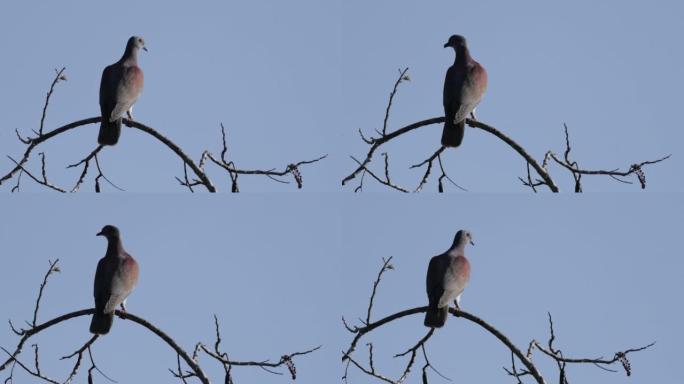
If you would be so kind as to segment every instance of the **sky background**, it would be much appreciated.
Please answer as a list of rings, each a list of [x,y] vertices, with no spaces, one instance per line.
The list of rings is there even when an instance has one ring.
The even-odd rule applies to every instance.
[[[343,4],[343,97],[345,102],[343,146],[359,159],[368,151],[355,130],[360,128],[368,135],[381,128],[388,97],[400,68],[409,67],[410,82],[402,84],[395,99],[390,120],[390,130],[443,114],[442,93],[444,74],[455,58],[453,50],[442,48],[450,35],[461,34],[467,37],[472,56],[488,70],[489,88],[478,109],[478,118],[509,135],[539,161],[550,148],[561,154],[565,147],[563,123],[567,123],[573,147],[572,157],[583,167],[605,169],[627,167],[634,162],[653,159],[672,153],[673,157],[668,162],[646,170],[650,191],[684,191],[680,169],[684,163],[678,149],[683,137],[679,116],[684,74],[680,37],[684,35],[683,4],[675,1],[639,2],[579,0],[570,2],[526,1],[464,1],[412,2],[347,0]],[[471,191],[527,191],[516,178],[526,173],[524,160],[508,146],[483,130],[467,129],[462,147],[443,156],[444,164],[454,181]],[[389,151],[394,182],[415,189],[424,170],[408,170],[408,166],[424,160],[438,148],[442,126],[432,125],[392,141],[377,152]],[[614,191],[637,190],[639,185],[625,186],[609,178],[585,178],[585,191]],[[554,165],[550,172],[562,190],[572,191],[572,178]],[[345,167],[349,174],[356,163],[347,157]],[[437,188],[434,180],[426,189],[435,192]],[[374,170],[383,169],[381,160]]]
[[[441,95],[444,74],[455,54],[441,46],[455,32],[467,36],[473,56],[489,70],[489,89],[478,111],[479,119],[502,130],[540,160],[549,148],[561,153],[564,148],[563,122],[569,124],[574,157],[582,167],[611,169],[673,153],[668,162],[646,169],[650,191],[683,191],[684,183],[678,172],[684,163],[676,148],[683,138],[678,112],[684,78],[679,38],[684,32],[681,2],[640,3],[577,1],[571,3],[480,1],[407,2],[385,1],[203,2],[199,4],[168,2],[161,13],[158,4],[122,0],[114,7],[86,1],[42,2],[32,0],[0,4],[0,45],[13,59],[0,62],[5,77],[0,92],[0,153],[18,158],[24,149],[13,134],[16,127],[25,135],[37,128],[45,95],[56,69],[66,65],[68,81],[57,86],[48,112],[46,130],[100,113],[97,99],[101,70],[121,57],[127,38],[135,33],[145,37],[150,52],[139,57],[147,82],[134,111],[136,119],[161,131],[197,160],[204,149],[220,152],[220,122],[228,128],[229,156],[239,167],[267,169],[329,153],[326,161],[302,169],[306,191],[340,191],[340,180],[356,167],[349,155],[362,158],[367,149],[357,134],[359,127],[368,135],[381,126],[388,95],[400,68],[410,67],[411,82],[401,85],[390,120],[390,130],[443,113]],[[103,168],[110,179],[128,191],[183,191],[174,178],[182,173],[181,163],[170,151],[139,131],[126,129],[119,144],[101,154]],[[462,147],[443,156],[451,178],[470,191],[527,191],[516,178],[525,172],[524,162],[513,150],[485,132],[470,129]],[[45,150],[48,156],[48,176],[59,185],[73,185],[80,171],[63,167],[81,159],[94,148],[98,126],[90,124],[39,147],[30,168],[38,171],[37,152]],[[392,160],[391,171],[396,183],[414,189],[423,170],[408,170],[408,166],[426,158],[438,145],[441,127],[434,124],[386,145]],[[242,191],[292,191],[295,185],[281,185],[266,178],[241,177]],[[607,178],[586,178],[586,191],[622,191],[639,189]],[[572,190],[571,178],[555,166],[550,170],[561,190]],[[228,176],[209,165],[209,173],[219,190],[229,190]],[[14,165],[4,155],[0,162],[3,175]],[[26,179],[23,190],[43,189]],[[369,181],[366,191],[386,189]],[[91,177],[83,189],[94,190]],[[433,181],[426,190],[437,191]]]
[[[13,60],[0,62],[0,70],[8,75],[0,91],[0,127],[0,165],[4,175],[13,164],[5,155],[19,156],[24,151],[14,132],[15,127],[25,134],[37,128],[45,96],[57,68],[66,67],[67,82],[58,85],[51,102],[46,125],[49,130],[80,119],[99,115],[98,93],[101,74],[104,67],[117,61],[123,53],[127,39],[134,34],[144,36],[149,52],[140,54],[139,63],[145,74],[145,88],[134,109],[135,119],[152,127],[179,145],[197,162],[202,152],[207,149],[218,155],[221,150],[221,121],[227,129],[230,158],[241,168],[282,169],[289,163],[316,158],[332,151],[331,132],[341,129],[342,123],[331,121],[341,103],[341,31],[339,3],[312,1],[290,3],[209,1],[195,4],[177,1],[165,3],[163,7],[153,2],[121,1],[115,5],[82,1],[68,1],[59,4],[39,1],[3,2],[0,7],[0,45],[7,52],[13,52]],[[183,191],[173,176],[182,176],[182,161],[167,148],[139,130],[125,129],[116,148],[107,148],[100,158],[105,172],[114,183],[129,191]],[[61,185],[73,185],[81,171],[63,167],[81,159],[95,148],[98,125],[89,125],[63,135],[44,146],[48,156],[48,176]],[[305,188],[315,191],[337,189],[340,176],[329,171],[329,163],[302,169]],[[242,189],[246,191],[287,191],[297,189],[294,185],[282,185],[265,178],[241,177]],[[209,165],[209,173],[220,191],[230,190],[228,175]],[[84,190],[93,191],[91,177]],[[35,189],[29,182],[24,184],[26,191]]]
[[[127,310],[160,327],[190,353],[198,340],[213,347],[214,337],[213,313],[221,321],[223,346],[233,360],[252,360],[279,359],[281,355],[324,345],[317,353],[295,360],[299,383],[333,383],[337,377],[339,340],[333,339],[339,320],[336,279],[329,277],[339,271],[340,258],[330,253],[331,244],[339,243],[339,220],[328,220],[333,209],[321,198],[302,195],[292,196],[285,202],[257,195],[240,197],[229,203],[208,198],[161,196],[113,196],[103,200],[85,196],[74,198],[33,196],[0,202],[4,218],[0,224],[1,256],[7,262],[0,270],[0,290],[4,293],[0,316],[4,325],[0,331],[0,346],[13,350],[17,340],[5,322],[10,319],[18,326],[31,319],[35,299],[49,260],[59,258],[62,272],[51,277],[44,295],[39,316],[39,323],[72,311],[93,307],[92,284],[97,263],[106,252],[106,240],[94,235],[107,223],[120,227],[124,248],[136,258],[140,266],[140,281],[127,302]],[[94,343],[93,353],[100,369],[119,383],[174,382],[167,369],[176,367],[176,357],[172,349],[142,326],[116,318],[111,332]],[[39,335],[27,345],[21,361],[32,362],[31,343],[40,343],[42,371],[63,381],[72,367],[58,358],[74,351],[89,338],[89,315],[62,323]],[[258,368],[242,367],[233,369],[235,383],[286,383],[292,381],[286,376],[274,376]],[[223,368],[202,356],[200,363],[213,382],[223,382]],[[15,382],[33,382],[24,372],[15,371]],[[89,364],[75,382],[84,382]],[[97,377],[96,382],[107,382],[103,377]],[[5,378],[8,371],[1,371],[0,377]],[[306,208],[300,208],[306,198]]]
[[[219,203],[208,197],[142,195],[68,198],[32,195],[0,200],[4,220],[0,221],[3,266],[0,270],[0,291],[5,292],[0,318],[19,324],[31,317],[36,294],[50,259],[59,258],[62,272],[50,278],[41,306],[39,321],[92,306],[92,281],[97,261],[105,252],[105,241],[95,235],[105,223],[120,226],[125,248],[140,262],[141,280],[127,302],[129,311],[154,323],[189,350],[198,341],[213,342],[213,313],[221,320],[225,349],[236,359],[265,359],[323,344],[321,351],[297,361],[299,383],[337,383],[341,376],[340,354],[352,339],[340,322],[342,316],[353,322],[364,315],[371,287],[383,257],[394,256],[395,270],[387,273],[379,288],[373,319],[427,303],[424,281],[428,260],[448,248],[457,229],[471,229],[476,246],[466,248],[472,265],[472,279],[461,300],[464,309],[488,321],[523,349],[532,338],[547,341],[547,310],[554,316],[558,346],[568,356],[595,357],[657,341],[655,348],[631,356],[633,378],[606,372],[592,366],[569,367],[570,378],[579,382],[678,382],[678,351],[684,340],[679,329],[684,317],[676,303],[684,285],[680,277],[682,264],[677,241],[684,205],[678,194],[588,195],[584,198],[517,195],[468,195],[456,206],[442,196],[430,195],[421,197],[372,195],[360,199],[342,195],[292,195],[250,194]],[[427,344],[432,363],[446,376],[463,382],[508,380],[501,367],[509,364],[510,354],[496,339],[470,323],[453,318]],[[93,350],[100,368],[119,383],[172,381],[167,369],[176,363],[171,348],[136,324],[117,319],[110,334],[97,341]],[[43,371],[63,380],[71,366],[57,359],[74,350],[89,338],[87,316],[47,330],[31,341],[40,343]],[[391,356],[413,345],[425,332],[420,314],[389,324],[369,335],[376,348],[376,369],[395,378],[400,368]],[[290,379],[254,369],[235,369],[236,382],[285,383]],[[215,383],[223,380],[220,367],[204,357],[200,360]],[[0,332],[0,346],[12,349],[17,340],[7,325]],[[550,383],[557,371],[538,354],[535,360]],[[349,383],[376,383],[352,368]],[[23,372],[16,372],[16,382],[32,382]],[[30,348],[21,355],[24,361],[32,361]],[[432,374],[431,383],[446,382]],[[363,360],[363,341],[358,356]]]
[[[545,344],[549,340],[547,312],[551,312],[555,323],[556,345],[569,357],[611,357],[617,351],[657,342],[654,348],[630,356],[634,376],[607,372],[590,365],[568,367],[569,381],[581,383],[676,383],[680,381],[679,354],[684,338],[680,329],[684,318],[680,305],[674,305],[684,287],[681,277],[682,264],[678,241],[684,208],[681,197],[676,195],[592,195],[581,200],[569,195],[560,199],[514,195],[492,197],[488,195],[468,196],[455,206],[441,196],[417,199],[398,196],[346,201],[343,218],[344,237],[342,272],[344,300],[340,310],[349,321],[364,317],[373,282],[383,259],[392,256],[395,270],[386,273],[378,288],[372,321],[406,309],[426,305],[425,276],[429,259],[447,250],[457,230],[465,228],[472,232],[475,245],[465,249],[471,264],[471,280],[461,298],[461,308],[480,317],[504,333],[524,351],[532,338]],[[510,365],[510,351],[494,337],[473,323],[450,316],[447,322],[428,342],[428,354],[435,367],[455,382],[514,382],[501,368]],[[365,342],[374,342],[375,368],[395,380],[400,376],[407,359],[392,359],[393,355],[412,347],[426,332],[421,314],[404,318],[377,329],[359,342],[357,359],[367,363]],[[550,384],[558,379],[556,366],[536,352],[533,359]],[[350,367],[350,384],[379,382]],[[420,382],[421,360],[407,383]],[[431,372],[430,383],[449,383]],[[353,337],[346,333],[345,348]]]
[[[421,197],[372,193],[388,190],[367,178],[363,197],[340,194],[268,194],[296,189],[261,177],[240,177],[242,192],[266,192],[226,199],[142,194],[71,198],[36,195],[0,198],[1,291],[5,293],[0,318],[20,323],[31,316],[34,300],[49,259],[60,258],[61,273],[51,278],[38,319],[43,320],[92,305],[92,276],[106,244],[94,235],[106,223],[121,226],[125,246],[141,263],[141,281],[129,301],[129,311],[152,321],[190,350],[197,341],[213,342],[213,313],[221,319],[225,349],[235,360],[265,359],[323,344],[323,350],[296,362],[302,383],[336,382],[341,377],[340,352],[350,340],[339,319],[362,317],[382,257],[395,256],[395,269],[382,281],[375,317],[425,304],[424,275],[429,258],[446,250],[458,228],[470,228],[478,245],[468,249],[474,277],[462,300],[463,307],[495,325],[520,345],[548,336],[546,311],[554,315],[559,346],[569,356],[611,356],[615,351],[658,341],[654,349],[631,356],[634,377],[608,373],[591,366],[570,367],[571,379],[586,382],[677,382],[683,315],[675,303],[683,287],[677,239],[684,209],[683,184],[679,109],[684,82],[680,36],[684,34],[682,3],[662,0],[655,4],[577,1],[571,3],[482,1],[476,2],[345,1],[169,2],[164,5],[121,0],[114,6],[84,1],[45,2],[29,1],[0,3],[0,45],[6,54],[0,62],[0,175],[4,175],[25,150],[13,130],[26,135],[38,126],[45,95],[56,69],[65,66],[68,81],[57,86],[47,114],[46,131],[99,113],[97,94],[102,69],[120,58],[126,41],[133,33],[144,37],[150,52],[139,55],[147,83],[134,111],[136,119],[161,131],[197,160],[204,150],[221,152],[220,122],[228,128],[229,157],[241,168],[281,169],[288,163],[329,155],[325,161],[302,169],[305,192],[352,192],[357,183],[339,184],[368,149],[357,134],[381,128],[387,99],[399,68],[410,67],[411,81],[401,85],[390,119],[389,130],[443,114],[441,96],[444,73],[453,60],[453,52],[441,47],[452,33],[467,36],[473,56],[488,69],[490,85],[477,117],[508,134],[539,160],[547,150],[564,150],[563,122],[569,125],[574,157],[582,167],[611,169],[673,153],[669,161],[645,169],[650,193],[598,194],[587,196],[531,196],[518,180],[526,165],[513,150],[483,131],[468,129],[462,148],[448,151],[443,160],[453,180],[472,192],[525,192],[521,195],[481,194],[437,197],[434,177]],[[186,192],[173,177],[182,175],[182,164],[170,151],[139,131],[126,129],[117,147],[105,149],[99,158],[107,176],[129,192]],[[470,381],[508,380],[502,369],[511,355],[495,339],[470,324],[454,318],[428,342],[432,362],[448,377]],[[111,334],[96,343],[98,366],[120,383],[169,381],[176,355],[142,328],[117,319]],[[81,171],[64,168],[95,149],[97,125],[78,128],[37,148],[28,167],[39,172],[38,151],[47,152],[49,180],[68,189]],[[442,128],[434,124],[387,144],[394,182],[414,188],[424,170],[407,170],[436,150]],[[63,379],[71,367],[57,359],[86,342],[88,321],[84,316],[40,335],[42,370]],[[371,335],[378,354],[377,367],[395,378],[401,368],[390,356],[411,346],[425,332],[420,315],[393,323]],[[584,178],[585,191],[639,191],[638,185],[622,185],[608,178]],[[290,379],[243,367],[235,372],[236,382],[282,383]],[[230,191],[229,177],[208,164],[208,171],[219,191]],[[572,191],[571,178],[556,166],[550,170],[561,190]],[[0,332],[0,345],[12,348],[16,339],[8,328]],[[556,370],[546,359],[535,358],[549,382]],[[214,382],[221,380],[221,367],[202,359]],[[24,176],[21,191],[45,190]],[[376,382],[352,370],[351,383]],[[92,172],[82,190],[93,191]],[[14,180],[0,186],[9,192]]]

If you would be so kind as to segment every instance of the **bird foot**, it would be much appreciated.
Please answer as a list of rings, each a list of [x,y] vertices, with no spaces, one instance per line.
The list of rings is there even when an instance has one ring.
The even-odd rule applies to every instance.
[[[122,319],[125,319],[127,313],[125,305],[122,303],[119,308],[120,308],[118,312],[114,312]]]

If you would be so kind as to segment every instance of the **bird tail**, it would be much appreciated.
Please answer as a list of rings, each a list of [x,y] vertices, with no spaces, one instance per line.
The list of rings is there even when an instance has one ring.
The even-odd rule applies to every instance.
[[[95,312],[92,317],[90,327],[90,332],[94,334],[101,334],[99,335],[107,334],[110,330],[112,326],[114,317],[114,313],[101,313]]]
[[[441,141],[441,144],[446,147],[458,147],[462,142],[464,136],[465,126],[465,120],[455,124],[447,120],[444,125]]]
[[[442,308],[435,308],[429,307],[426,313],[424,323],[425,327],[439,328],[445,325],[447,319],[448,313],[448,307],[446,306]]]
[[[98,137],[98,143],[102,145],[114,145],[118,142],[121,132],[121,126],[122,122],[120,118],[110,122],[102,121],[101,124]]]

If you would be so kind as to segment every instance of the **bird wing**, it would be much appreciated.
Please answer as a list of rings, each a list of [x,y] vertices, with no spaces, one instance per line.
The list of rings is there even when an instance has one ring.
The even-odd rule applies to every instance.
[[[111,296],[112,290],[112,279],[115,273],[116,265],[113,264],[111,259],[106,257],[99,260],[97,267],[94,282],[94,289],[95,307],[98,312],[103,312]]]
[[[454,66],[451,66],[447,71],[445,78],[443,93],[443,104],[446,118],[454,122],[453,118],[458,111],[461,105],[461,89],[463,82],[464,74]]]
[[[102,73],[99,96],[99,100],[101,111],[101,116],[105,119],[109,120],[117,103],[117,91],[119,80],[121,77],[121,67],[117,62],[105,68]]]
[[[426,278],[426,289],[429,301],[429,306],[432,308],[436,308],[444,292],[444,284],[443,286],[445,270],[444,255],[432,257],[429,263]]]

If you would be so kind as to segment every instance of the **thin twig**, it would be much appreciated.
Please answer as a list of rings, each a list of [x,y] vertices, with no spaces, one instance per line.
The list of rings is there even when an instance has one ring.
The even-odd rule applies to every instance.
[[[409,81],[410,79],[406,74],[409,68],[407,67],[402,70],[399,70],[399,76],[395,82],[393,89],[390,95],[386,109],[385,115],[383,123],[382,135],[385,136],[386,134],[390,112],[395,94],[396,94],[398,87],[403,81]]]
[[[46,97],[41,116],[39,130],[38,132],[39,136],[43,134],[44,123],[45,121],[48,105],[56,84],[60,81],[66,81],[67,79],[64,73],[66,67],[62,67],[62,69],[58,71],[55,68],[56,75],[51,85]]]
[[[351,158],[358,164],[363,167],[364,172],[368,174],[380,183],[398,191],[406,193],[409,193],[410,191],[404,188],[394,184],[391,181],[383,179],[379,177],[373,172],[369,169],[365,168],[365,166],[359,161],[356,158],[352,157]],[[386,168],[386,176],[388,172]]]
[[[48,279],[52,273],[60,272],[60,268],[56,266],[60,259],[56,259],[55,261],[49,261],[49,266],[48,270],[44,276],[43,280],[40,286],[38,296],[35,303],[33,317],[31,324],[32,327],[35,327],[38,315],[40,304],[45,286],[47,285]]]
[[[570,161],[570,153],[571,149],[567,126],[565,124],[566,146],[564,155],[565,159],[561,160],[550,151],[545,155],[542,164],[536,161],[521,145],[505,134],[492,126],[471,118],[467,118],[466,122],[470,127],[477,128],[490,133],[511,147],[525,160],[527,169],[527,180],[519,178],[525,186],[529,186],[536,193],[537,187],[546,186],[551,192],[559,192],[559,188],[550,175],[547,168],[549,159],[552,159],[571,172],[574,180],[575,192],[582,192],[581,179],[582,175],[606,175],[624,183],[619,177],[635,174],[640,182],[642,189],[646,187],[646,180],[642,167],[660,162],[669,159],[669,155],[656,160],[632,164],[627,171],[588,170],[580,169],[575,161]],[[444,123],[445,117],[437,117],[417,122],[388,133],[388,122],[393,100],[402,77],[407,76],[405,70],[400,72],[400,77],[393,88],[386,108],[384,122],[382,131],[376,130],[378,137],[366,137],[359,128],[359,133],[363,142],[369,146],[366,156],[361,162],[352,157],[358,165],[351,173],[342,179],[343,186],[360,174],[364,176],[367,172],[377,181],[384,185],[397,190],[403,190],[385,178],[384,180],[373,173],[369,166],[373,158],[374,153],[384,144],[400,136],[424,126]],[[438,148],[434,154],[424,161],[411,167],[412,168],[427,165],[426,171],[419,182],[416,191],[420,191],[427,181],[435,158],[439,158],[442,174],[438,180],[438,192],[444,192],[443,180],[446,178],[450,180],[441,163],[441,152],[444,148]],[[387,160],[388,154],[384,152],[386,174],[389,167]],[[532,178],[531,169],[535,171],[539,177],[535,182]],[[358,192],[363,189],[360,183],[353,191]]]

